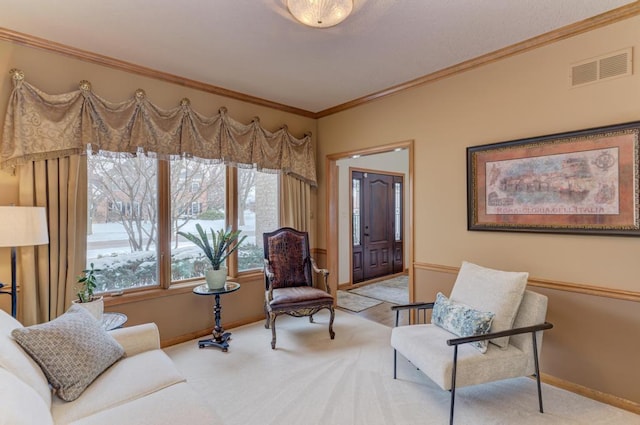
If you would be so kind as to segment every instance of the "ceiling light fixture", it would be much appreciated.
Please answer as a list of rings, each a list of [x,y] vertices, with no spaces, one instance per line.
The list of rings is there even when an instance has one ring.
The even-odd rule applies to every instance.
[[[288,9],[295,18],[302,23],[311,27],[322,28],[330,27],[338,24],[348,17],[353,8],[353,0],[287,0]]]

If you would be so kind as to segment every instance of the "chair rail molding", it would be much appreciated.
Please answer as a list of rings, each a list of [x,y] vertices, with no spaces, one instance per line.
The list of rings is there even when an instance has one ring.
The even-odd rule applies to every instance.
[[[534,287],[538,287],[561,291],[570,292],[615,299],[640,302],[640,292],[603,287],[585,284],[538,278],[534,277],[529,277],[528,281],[528,285]],[[416,269],[452,274],[458,274],[459,267],[448,266],[421,262],[414,262],[413,266]]]

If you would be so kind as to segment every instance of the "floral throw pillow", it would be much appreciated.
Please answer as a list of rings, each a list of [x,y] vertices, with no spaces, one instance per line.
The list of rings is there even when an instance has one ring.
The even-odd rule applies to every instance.
[[[433,309],[431,323],[436,325],[458,336],[462,337],[482,335],[489,333],[491,329],[492,322],[494,318],[494,313],[478,311],[464,304],[452,301],[441,293],[438,293],[436,299]],[[470,343],[482,353],[486,353],[488,346],[488,340]]]

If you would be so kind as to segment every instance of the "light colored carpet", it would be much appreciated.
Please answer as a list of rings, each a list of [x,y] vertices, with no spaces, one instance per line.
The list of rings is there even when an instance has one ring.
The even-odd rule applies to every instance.
[[[311,324],[306,318],[278,317],[278,342],[276,351],[270,348],[271,331],[264,328],[262,321],[234,329],[228,354],[214,348],[199,349],[196,340],[169,347],[166,351],[202,398],[209,403],[227,425],[279,425],[283,424],[328,425],[389,425],[448,424],[449,393],[440,389],[406,361],[399,357],[398,380],[392,378],[393,351],[389,344],[390,328],[345,312],[337,311],[334,325],[335,339],[330,341],[328,331],[328,312],[321,312],[314,316],[316,323]],[[547,385],[543,387],[545,414],[538,413],[535,381],[527,377],[459,389],[456,398],[455,424],[541,424],[640,425],[640,416]]]
[[[337,293],[337,306],[343,308],[347,309],[351,311],[358,312],[362,311],[366,309],[382,303],[382,301],[363,296],[346,291],[338,290]]]
[[[406,304],[409,302],[408,285],[408,276],[404,275],[366,285],[355,289],[349,290],[349,292],[384,301],[396,304]]]

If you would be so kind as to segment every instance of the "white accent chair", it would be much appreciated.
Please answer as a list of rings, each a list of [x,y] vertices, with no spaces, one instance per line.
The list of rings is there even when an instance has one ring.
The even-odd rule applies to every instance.
[[[456,388],[523,376],[535,375],[537,382],[539,409],[543,413],[538,355],[542,344],[542,332],[554,326],[545,321],[547,306],[547,296],[525,290],[528,273],[504,272],[485,268],[465,262],[462,266],[451,294],[451,302],[482,312],[496,313],[489,333],[479,334],[457,335],[436,324],[414,324],[406,326],[398,326],[399,311],[413,310],[426,321],[426,311],[434,308],[435,303],[417,303],[391,307],[396,313],[396,327],[392,330],[391,345],[394,349],[394,380],[397,376],[397,356],[398,352],[440,387],[451,392],[450,413],[450,424],[453,424],[455,397]],[[470,343],[491,340],[484,354]],[[454,320],[460,322],[459,317]]]

